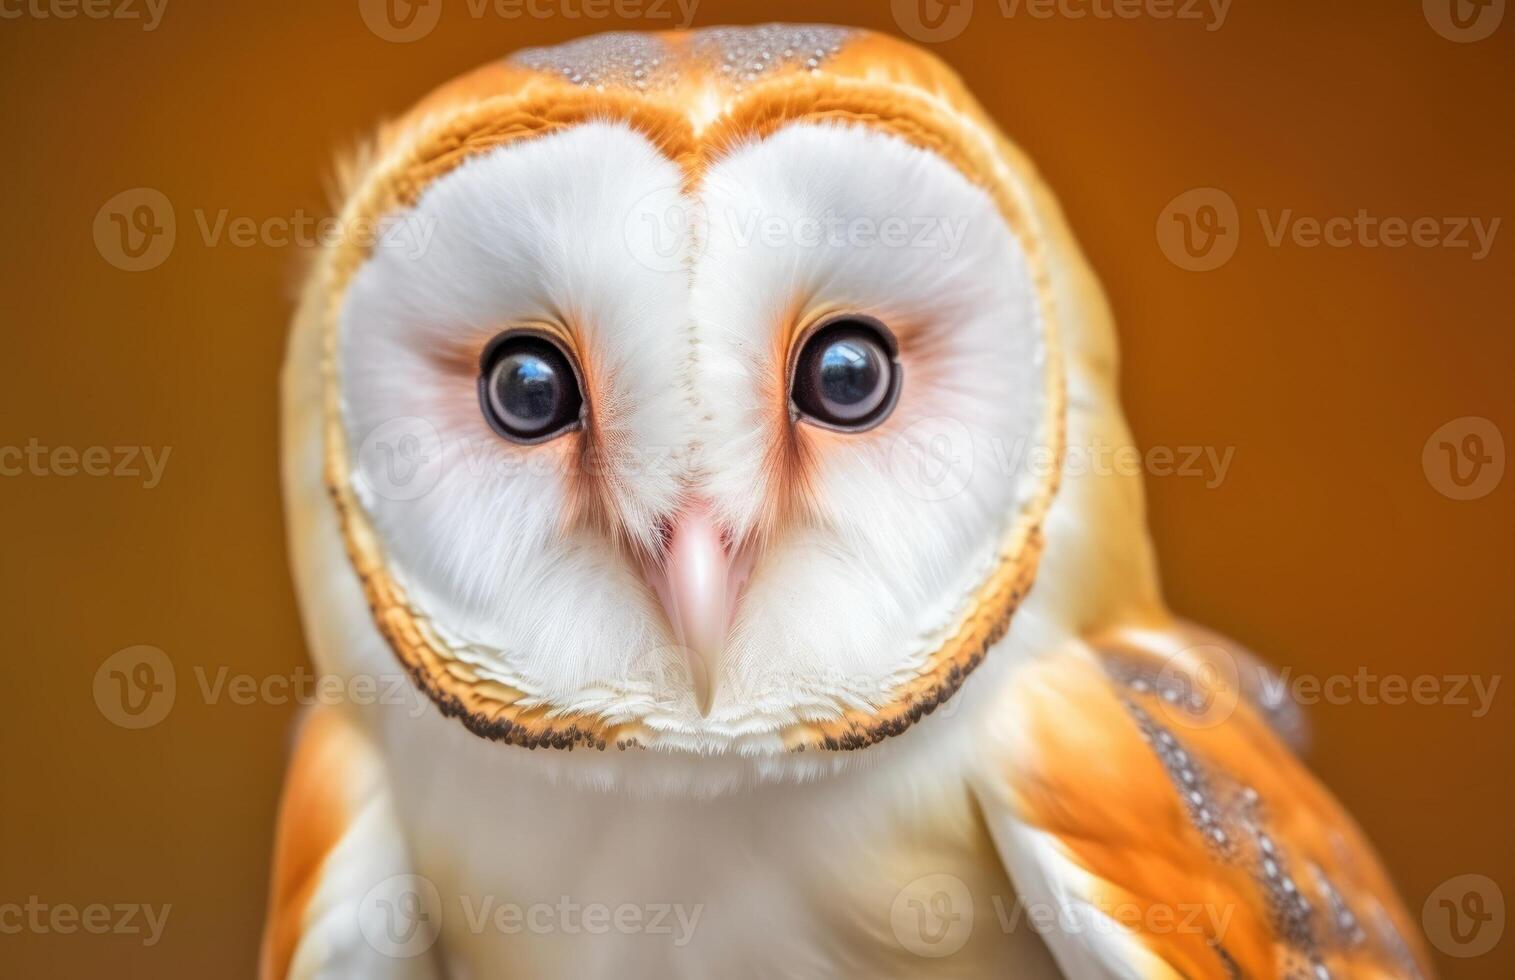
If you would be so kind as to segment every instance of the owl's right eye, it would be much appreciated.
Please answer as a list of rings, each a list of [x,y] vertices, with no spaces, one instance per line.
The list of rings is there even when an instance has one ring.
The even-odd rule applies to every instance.
[[[803,341],[791,366],[790,403],[792,417],[817,426],[841,432],[862,432],[876,426],[890,414],[899,392],[901,371],[892,334],[881,322],[863,315],[849,315],[832,318],[812,328]]]
[[[571,357],[556,341],[544,334],[529,329],[505,332],[490,342],[483,353],[478,384],[481,409],[487,421],[496,433],[513,442],[528,445],[542,443],[582,426],[585,409],[579,372]]]

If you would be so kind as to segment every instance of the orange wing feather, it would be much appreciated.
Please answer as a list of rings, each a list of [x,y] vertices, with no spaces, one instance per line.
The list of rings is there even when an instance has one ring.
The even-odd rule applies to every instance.
[[[270,897],[260,960],[259,980],[279,980],[287,976],[294,952],[305,930],[307,912],[327,858],[347,829],[353,811],[347,786],[353,761],[365,751],[358,735],[336,711],[318,709],[305,723],[289,768],[279,814]]]
[[[1354,822],[1296,758],[1268,722],[1269,714],[1236,679],[1235,656],[1214,645],[1215,637],[1180,628],[1161,632],[1124,631],[1026,665],[1013,686],[1009,802],[1015,821],[1050,836],[1065,857],[1090,877],[1074,887],[1080,897],[1130,930],[1137,940],[1181,977],[1429,977],[1430,964],[1387,877]]]

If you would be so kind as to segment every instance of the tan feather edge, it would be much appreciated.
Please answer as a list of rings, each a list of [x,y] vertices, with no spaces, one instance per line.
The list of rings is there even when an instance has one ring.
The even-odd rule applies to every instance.
[[[631,95],[550,87],[485,100],[441,118],[393,159],[379,166],[345,208],[345,220],[373,219],[415,202],[426,185],[472,156],[514,140],[534,137],[592,119],[620,119],[643,133],[683,165],[695,184],[708,158],[742,137],[765,137],[785,124],[806,120],[845,122],[882,130],[945,157],[994,200],[1025,251],[1033,273],[1044,329],[1047,404],[1045,437],[1057,460],[1009,533],[998,565],[974,595],[958,627],[929,655],[919,675],[898,687],[890,701],[872,712],[851,710],[834,719],[793,724],[781,732],[787,749],[852,750],[901,733],[950,697],[1008,629],[1010,618],[1032,586],[1043,547],[1042,524],[1057,488],[1065,442],[1066,395],[1059,331],[1044,252],[1006,181],[996,173],[990,149],[975,144],[961,126],[945,125],[940,108],[901,85],[803,76],[776,80],[745,97],[699,141],[682,115]],[[368,252],[359,242],[343,240],[323,268],[326,275],[322,371],[324,387],[325,475],[348,553],[378,627],[419,687],[450,717],[456,717],[476,736],[531,748],[640,746],[644,732],[636,722],[614,723],[599,715],[520,706],[525,693],[487,678],[447,654],[446,647],[389,572],[377,537],[352,491],[335,356],[339,309],[348,284]]]

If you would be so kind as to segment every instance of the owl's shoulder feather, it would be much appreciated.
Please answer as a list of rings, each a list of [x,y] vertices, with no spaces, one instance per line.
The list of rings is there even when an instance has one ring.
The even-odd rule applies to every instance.
[[[994,723],[995,737],[977,794],[1001,854],[1025,901],[1047,903],[1061,924],[1046,937],[1065,970],[1081,976],[1411,977],[1432,975],[1426,956],[1380,864],[1355,823],[1298,759],[1288,743],[1303,733],[1297,714],[1278,699],[1257,660],[1221,638],[1179,622],[1152,629],[1118,631],[1029,662],[1015,673]]]

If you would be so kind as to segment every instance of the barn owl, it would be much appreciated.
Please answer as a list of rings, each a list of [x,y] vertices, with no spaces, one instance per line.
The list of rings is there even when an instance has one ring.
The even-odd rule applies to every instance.
[[[822,976],[1323,977],[1430,975],[1423,947],[1356,827],[1292,754],[1300,721],[1238,645],[1169,614],[1160,596],[1137,472],[1088,463],[1091,447],[1132,445],[1116,397],[1114,330],[1105,302],[1044,183],[941,62],[907,43],[857,29],[776,26],[608,35],[516,54],[445,85],[381,132],[346,174],[340,234],[325,245],[299,304],[283,378],[284,475],[293,566],[312,655],[347,694],[304,718],[283,795],[262,961],[264,977]]]

